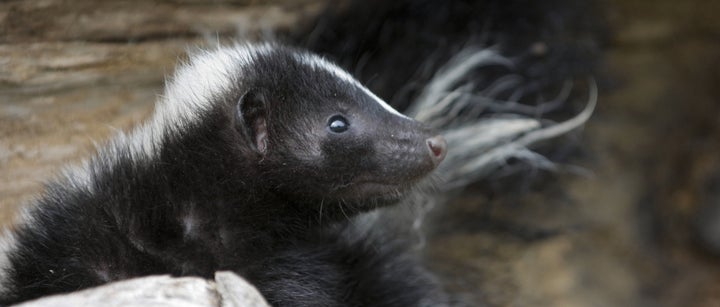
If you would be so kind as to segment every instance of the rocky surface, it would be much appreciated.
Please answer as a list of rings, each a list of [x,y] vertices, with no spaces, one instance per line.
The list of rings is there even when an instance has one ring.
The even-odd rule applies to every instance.
[[[166,307],[270,307],[256,288],[232,272],[218,272],[215,276],[215,281],[210,281],[196,277],[187,277],[175,278],[168,276],[152,276],[127,280],[109,284],[68,294],[51,296],[16,305],[18,307],[74,307],[78,306],[133,307]]]

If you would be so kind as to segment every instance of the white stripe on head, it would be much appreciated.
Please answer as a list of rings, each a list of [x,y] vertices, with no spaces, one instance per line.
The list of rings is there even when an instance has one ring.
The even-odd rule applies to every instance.
[[[296,56],[299,61],[315,69],[322,69],[329,72],[340,79],[360,88],[361,89],[384,109],[393,114],[408,119],[410,118],[399,112],[389,105],[383,100],[377,96],[364,86],[347,72],[336,65],[331,63],[319,56],[307,53],[303,53]]]
[[[268,43],[260,44],[243,43],[211,50],[202,50],[191,52],[188,61],[179,65],[172,77],[166,83],[164,95],[156,102],[155,110],[148,120],[127,133],[121,131],[111,140],[109,145],[100,148],[97,156],[76,166],[64,170],[63,175],[75,188],[86,187],[92,193],[93,177],[93,168],[103,169],[103,165],[116,163],[118,157],[130,155],[135,162],[150,161],[158,155],[166,136],[179,133],[200,119],[202,114],[213,107],[219,97],[229,97],[242,81],[242,71],[257,58],[274,50],[274,45]]]
[[[181,131],[191,124],[200,120],[200,116],[212,108],[219,98],[231,96],[233,90],[237,89],[243,77],[242,71],[255,61],[257,57],[267,54],[276,48],[270,43],[258,44],[244,43],[226,47],[222,47],[212,50],[202,50],[190,55],[190,59],[179,67],[173,76],[166,84],[164,96],[158,101],[155,112],[150,120],[137,128],[128,136],[121,135],[118,139],[119,143],[132,144],[133,154],[142,154],[149,158],[154,157],[162,144],[163,138],[166,134]]]

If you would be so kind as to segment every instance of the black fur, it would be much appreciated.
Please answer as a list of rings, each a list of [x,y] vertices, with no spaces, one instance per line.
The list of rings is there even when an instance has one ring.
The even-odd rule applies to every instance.
[[[536,103],[533,92],[552,97],[557,90],[556,86],[566,80],[578,77],[584,78],[595,73],[599,63],[603,45],[607,44],[609,35],[604,22],[602,2],[591,0],[550,0],[544,1],[518,0],[353,0],[348,3],[331,6],[318,18],[311,20],[305,27],[297,27],[287,35],[288,40],[312,51],[330,57],[398,109],[403,110],[417,97],[440,67],[461,50],[470,46],[481,48],[493,47],[516,63],[514,70],[526,80],[527,103]],[[470,76],[476,88],[483,88],[507,71],[495,73],[486,67],[482,73]]]
[[[352,216],[397,202],[404,192],[436,167],[443,156],[434,155],[427,142],[432,135],[417,122],[392,114],[378,104],[366,90],[328,70],[303,63],[302,57],[313,58],[297,50],[269,45],[245,47],[250,60],[237,75],[228,76],[232,85],[219,93],[189,92],[194,100],[207,102],[198,112],[194,121],[164,121],[165,130],[138,130],[100,150],[83,171],[89,179],[84,185],[71,178],[52,182],[30,211],[30,220],[15,231],[16,245],[8,253],[11,266],[6,272],[2,304],[14,303],[54,293],[68,292],[127,278],[155,274],[189,275],[211,277],[218,270],[233,270],[253,282],[273,306],[403,306],[443,304],[444,299],[431,278],[404,250],[401,240],[348,234]],[[338,113],[348,119],[350,129],[340,134],[328,130],[328,120]],[[153,155],[143,154],[133,142],[146,133],[158,133],[149,148]],[[201,82],[204,76],[180,77],[178,82]],[[155,119],[168,109],[157,108]],[[210,58],[228,50],[211,52]]]

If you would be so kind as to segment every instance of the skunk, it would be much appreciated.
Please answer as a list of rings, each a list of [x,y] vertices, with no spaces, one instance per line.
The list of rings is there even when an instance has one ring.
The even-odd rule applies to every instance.
[[[24,220],[2,241],[4,259],[0,264],[2,292],[0,303],[11,304],[51,294],[68,292],[123,279],[154,274],[211,277],[218,270],[232,270],[253,283],[272,306],[438,306],[446,300],[430,275],[391,240],[380,241],[344,232],[355,216],[396,202],[441,163],[447,152],[445,140],[416,121],[397,112],[343,70],[320,57],[310,53],[272,43],[256,44],[247,43],[198,52],[174,74],[150,119],[127,134],[120,134],[80,167],[68,170],[58,179],[48,184],[44,193],[24,213]]]
[[[80,167],[66,171],[24,214],[24,222],[0,241],[0,304],[14,303],[53,293],[67,292],[130,277],[157,274],[211,276],[217,270],[233,270],[253,283],[273,306],[442,306],[451,301],[409,248],[404,227],[410,225],[415,233],[428,204],[442,201],[413,192],[431,172],[443,179],[436,187],[442,193],[484,178],[513,158],[545,166],[552,164],[526,147],[580,127],[592,112],[597,94],[591,86],[586,110],[567,121],[567,107],[573,80],[593,74],[603,38],[592,1],[462,0],[353,0],[329,9],[305,27],[297,26],[283,39],[300,50],[273,44],[243,44],[197,53],[179,69],[149,121],[127,134],[121,134]],[[374,95],[373,91],[410,117],[422,119],[424,125],[409,119]],[[324,59],[301,50],[307,49],[332,59],[351,74]],[[548,116],[563,122],[556,124],[545,120]],[[411,212],[389,210],[412,207]],[[558,93],[556,100],[543,98]]]

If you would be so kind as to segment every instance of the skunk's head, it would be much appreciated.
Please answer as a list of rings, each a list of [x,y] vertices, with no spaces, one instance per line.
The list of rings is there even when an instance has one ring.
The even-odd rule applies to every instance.
[[[207,71],[208,75],[198,75],[195,80],[175,80],[174,86],[190,81],[202,84],[191,85],[207,92],[203,85],[220,80],[221,84],[212,84],[216,91],[204,97],[223,108],[222,113],[228,116],[236,137],[233,141],[242,149],[242,159],[256,169],[257,178],[245,178],[265,186],[270,192],[301,204],[324,204],[326,210],[333,204],[346,204],[346,208],[363,210],[397,201],[403,192],[434,170],[446,155],[445,139],[435,135],[418,122],[399,113],[369,91],[343,70],[319,57],[302,51],[274,45],[266,44],[236,46],[206,53],[194,58],[184,70]],[[194,88],[182,88],[174,92],[192,92]],[[174,104],[184,97],[168,97]],[[189,79],[182,70],[176,78]]]

